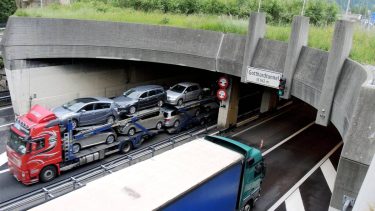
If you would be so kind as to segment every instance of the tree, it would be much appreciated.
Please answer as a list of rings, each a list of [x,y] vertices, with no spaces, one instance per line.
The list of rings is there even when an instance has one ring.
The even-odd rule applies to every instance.
[[[0,3],[0,23],[5,23],[10,15],[11,15],[16,11],[17,7],[15,1],[16,0],[1,0]]]

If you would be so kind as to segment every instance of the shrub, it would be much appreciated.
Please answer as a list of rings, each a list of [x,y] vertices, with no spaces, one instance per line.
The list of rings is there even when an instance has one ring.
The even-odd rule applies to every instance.
[[[10,15],[14,14],[17,8],[15,1],[16,0],[1,0],[0,3],[0,23],[5,23]]]

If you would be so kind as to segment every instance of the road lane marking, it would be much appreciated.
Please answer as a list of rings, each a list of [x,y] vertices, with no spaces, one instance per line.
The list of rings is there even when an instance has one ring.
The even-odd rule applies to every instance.
[[[267,210],[272,211],[273,211],[281,205],[294,191],[302,185],[304,181],[308,179],[326,160],[344,143],[342,141],[338,144],[325,156],[303,177],[288,191],[271,207]]]
[[[287,111],[282,112],[279,114],[271,117],[257,124],[247,128],[232,135],[232,137],[238,136],[239,135],[251,129],[256,127],[269,121],[289,111],[290,110],[285,110]]]
[[[7,124],[1,125],[0,124],[0,128],[9,126],[13,124],[15,122],[12,122]]]
[[[7,156],[5,152],[1,154],[0,155],[0,166],[5,165],[3,164],[7,163]]]
[[[8,109],[14,107],[12,106],[7,106],[9,107],[4,107],[0,108],[0,110],[3,110]]]
[[[305,210],[302,199],[301,194],[299,188],[295,191],[294,191],[292,195],[285,200],[285,204],[286,208],[287,211],[305,211]]]
[[[6,169],[4,170],[0,170],[0,174],[2,174],[10,171],[8,170],[10,169]]]
[[[277,148],[281,145],[288,141],[302,132],[310,127],[315,124],[315,120],[314,122],[312,122],[306,126],[302,128],[296,132],[280,142],[275,145],[264,152],[261,154],[264,156],[266,155]]]
[[[337,172],[336,171],[330,160],[331,159],[327,159],[322,165],[320,168],[321,168],[322,172],[332,194],[333,191],[334,185],[334,184]]]

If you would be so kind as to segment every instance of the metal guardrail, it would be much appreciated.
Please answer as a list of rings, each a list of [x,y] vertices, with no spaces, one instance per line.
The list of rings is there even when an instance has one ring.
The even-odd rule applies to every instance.
[[[80,173],[69,178],[47,186],[10,200],[0,204],[0,211],[15,210],[22,210],[29,209],[46,202],[52,199],[70,192],[82,187],[87,183],[101,177],[139,162],[145,160],[162,153],[168,150],[193,140],[193,138],[203,134],[207,134],[212,129],[216,128],[216,124],[214,125],[201,127],[197,129],[194,129],[167,139],[158,143],[152,145],[148,147],[140,149],[129,154],[122,156],[104,164],[82,173]]]

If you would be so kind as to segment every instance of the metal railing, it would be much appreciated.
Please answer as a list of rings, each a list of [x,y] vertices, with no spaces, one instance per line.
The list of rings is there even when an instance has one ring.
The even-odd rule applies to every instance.
[[[210,131],[216,128],[216,123],[215,125],[205,126],[185,132],[152,145],[135,151],[129,154],[118,157],[113,160],[85,172],[74,175],[74,176],[31,192],[12,199],[0,204],[0,210],[23,210],[28,209],[46,202],[54,198],[65,194],[84,186],[89,182],[106,175],[137,163],[155,156],[175,147],[188,142],[203,134],[206,134]]]

